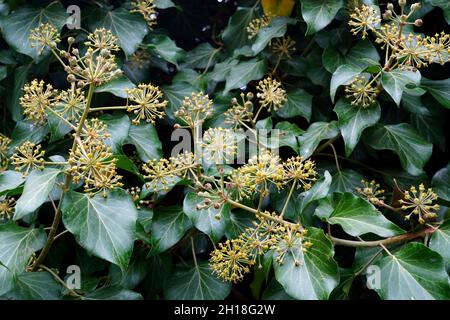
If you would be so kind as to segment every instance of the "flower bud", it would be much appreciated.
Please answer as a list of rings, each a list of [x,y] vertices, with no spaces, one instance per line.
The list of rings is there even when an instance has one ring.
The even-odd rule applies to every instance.
[[[418,27],[421,27],[423,24],[423,20],[421,19],[417,19],[414,21],[414,25]]]
[[[68,40],[67,39],[69,45],[73,45],[71,44],[75,43],[75,38],[73,37],[69,37]]]

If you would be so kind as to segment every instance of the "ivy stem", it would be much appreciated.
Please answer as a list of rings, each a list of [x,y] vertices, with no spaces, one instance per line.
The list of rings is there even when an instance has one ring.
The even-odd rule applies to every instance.
[[[338,245],[352,247],[368,247],[385,246],[400,243],[419,238],[420,238],[433,233],[437,230],[434,228],[430,228],[423,229],[414,233],[409,233],[397,236],[375,241],[358,241],[342,239],[333,237],[334,236],[329,235],[329,237],[335,245]]]
[[[283,218],[284,214],[286,211],[290,200],[292,196],[294,190],[295,190],[297,182],[297,179],[294,179],[294,181],[292,185],[288,195],[285,201],[284,205],[280,214],[280,218]]]
[[[64,287],[69,291],[71,295],[75,296],[81,299],[84,299],[84,297],[72,289],[68,287],[66,283],[51,269],[45,266],[46,265],[41,265],[41,268],[48,272],[49,273]]]
[[[94,112],[108,110],[123,110],[128,108],[128,106],[108,106],[106,107],[102,107],[92,108],[91,107],[90,112]]]
[[[56,235],[62,215],[61,206],[66,192],[69,188],[72,181],[72,175],[67,173],[65,181],[60,199],[51,227],[47,240],[37,259],[32,268],[32,271],[36,271],[40,265],[44,262],[48,254]],[[75,152],[78,145],[77,142],[77,137],[79,140],[81,134],[84,123],[86,120],[89,113],[91,103],[95,87],[93,84],[90,84],[87,98],[86,107],[78,124],[78,125],[72,147],[72,151]]]

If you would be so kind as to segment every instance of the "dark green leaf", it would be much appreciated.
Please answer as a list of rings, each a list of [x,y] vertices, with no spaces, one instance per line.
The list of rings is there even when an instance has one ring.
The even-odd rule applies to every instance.
[[[231,290],[231,285],[220,280],[213,274],[208,262],[199,262],[199,263],[188,268],[177,268],[164,286],[164,294],[167,299],[172,300],[222,300],[227,297]]]
[[[447,201],[450,201],[450,164],[436,172],[432,179],[431,183],[434,190],[439,196],[441,198]]]
[[[339,133],[337,121],[328,122],[316,122],[310,125],[305,133],[299,137],[300,147],[300,153],[303,157],[307,158],[312,155],[315,150],[318,146],[321,141],[325,139],[330,139],[336,137]]]
[[[150,53],[154,54],[156,57],[164,59],[164,60],[178,66],[178,62],[184,57],[185,53],[183,49],[179,48],[173,40],[169,37],[161,34],[157,34],[152,37],[150,42],[147,47]]]
[[[255,16],[255,7],[251,8],[239,8],[233,15],[230,19],[227,26],[224,30],[222,34],[222,38],[224,42],[225,47],[231,54],[235,49],[240,48],[248,42],[248,35],[246,29],[248,25]]]
[[[388,220],[369,202],[351,193],[335,193],[321,200],[316,210],[315,215],[331,224],[338,224],[349,234],[353,236],[359,236],[364,234],[371,233],[384,237],[391,237],[405,232]]]
[[[162,146],[155,128],[153,125],[145,123],[146,124],[132,125],[129,129],[127,143],[133,144],[136,148],[140,159],[145,162],[156,159],[160,159],[162,155]]]
[[[378,103],[372,106],[366,107],[367,108],[352,105],[348,99],[340,99],[337,103],[334,110],[338,117],[338,125],[345,143],[345,153],[348,158],[356,146],[360,138],[363,130],[375,124],[379,121],[381,113],[380,107]]]
[[[290,89],[286,91],[287,96],[287,100],[281,108],[276,112],[279,117],[286,118],[291,118],[297,116],[301,116],[309,121],[311,117],[312,105],[312,95],[311,95],[302,89]]]
[[[423,139],[409,124],[402,123],[395,125],[378,125],[367,130],[367,141],[371,147],[377,150],[390,150],[396,152],[399,156],[402,167],[409,173],[412,175],[417,175],[421,173],[424,166],[426,164],[432,153],[432,145]]]
[[[258,80],[262,78],[266,72],[267,68],[267,64],[266,60],[260,60],[256,58],[247,61],[238,63],[237,65],[232,67],[228,76],[226,79],[225,92],[227,92],[233,89],[240,88],[246,86],[250,81],[254,80]]]
[[[131,89],[135,87],[135,84],[131,82],[128,78],[124,76],[121,76],[111,81],[104,84],[95,88],[95,92],[98,93],[107,92],[121,98],[127,98],[127,94],[125,90],[126,89]]]
[[[344,2],[341,0],[302,0],[301,5],[302,17],[307,24],[307,28],[306,35],[310,35],[324,28],[333,20],[339,9],[343,7]]]
[[[124,190],[116,189],[108,194],[106,199],[100,193],[92,197],[87,194],[83,194],[71,191],[65,195],[62,206],[63,220],[65,227],[72,233],[79,244],[88,251],[99,257],[117,265],[123,270],[127,268],[133,248],[134,235],[138,213],[136,208],[130,197]]]
[[[59,300],[61,297],[61,291],[62,287],[54,278],[50,273],[46,272],[27,272],[19,275],[16,279],[15,284],[13,288],[7,295],[8,298],[16,300]]]
[[[303,244],[301,239],[297,237],[295,245],[285,254],[283,264],[279,264],[276,260],[276,254],[274,254],[274,262],[275,276],[277,280],[283,287],[287,294],[299,300],[327,300],[332,290],[339,284],[339,273],[337,263],[333,260],[334,251],[331,241],[325,236],[322,230],[314,228],[308,228],[308,236],[306,240],[312,242],[312,246],[304,252],[302,249]],[[296,260],[300,263],[298,265],[294,264]]]
[[[443,106],[450,109],[450,79],[440,80],[430,80],[422,77],[421,83],[421,87],[425,89]]]
[[[429,242],[429,247],[434,251],[440,254],[444,259],[447,263],[450,262],[450,220],[445,220],[439,227],[432,235]]]
[[[396,69],[390,72],[382,71],[381,82],[384,88],[392,98],[399,107],[403,92],[407,84],[413,84],[417,85],[420,83],[421,75],[419,71],[414,72],[407,70]]]
[[[11,223],[7,224],[0,224],[0,260],[2,264],[0,267],[0,296],[9,291],[13,285],[13,279],[15,275],[24,272],[29,258],[35,252],[44,246],[46,239],[46,234],[43,229],[23,228]]]

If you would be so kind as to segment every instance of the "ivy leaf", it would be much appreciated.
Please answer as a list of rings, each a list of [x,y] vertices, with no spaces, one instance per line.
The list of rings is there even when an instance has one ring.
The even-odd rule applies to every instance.
[[[114,154],[122,154],[122,147],[125,143],[129,135],[129,131],[131,126],[131,122],[128,116],[124,114],[116,113],[118,114],[108,114],[104,115],[99,118],[107,127],[106,130],[109,135],[109,137],[105,139],[105,143],[112,148]]]
[[[32,254],[44,246],[46,239],[46,232],[42,229],[24,228],[12,223],[0,224],[0,259],[2,266],[0,266],[0,296],[11,290],[13,283],[13,279],[15,275],[24,272],[27,262]]]
[[[432,180],[431,184],[434,190],[439,196],[441,198],[447,201],[450,201],[450,164],[436,172],[432,179]]]
[[[330,139],[336,137],[339,133],[337,121],[332,121],[330,122],[316,122],[311,124],[308,128],[306,132],[298,138],[300,143],[300,154],[305,158],[310,157],[317,147],[322,140],[326,139]]]
[[[222,33],[222,37],[225,47],[231,54],[235,49],[243,47],[248,41],[248,35],[246,29],[248,25],[255,16],[255,8],[239,8],[232,16],[229,21],[227,26]]]
[[[231,284],[223,282],[214,275],[207,261],[202,261],[196,265],[186,268],[177,268],[165,284],[164,289],[165,298],[172,300],[223,300],[228,296],[231,290]]]
[[[444,258],[445,262],[450,262],[450,220],[445,220],[439,227],[432,235],[429,242],[429,248],[438,253]]]
[[[337,192],[350,192],[355,193],[355,188],[361,184],[361,180],[365,177],[356,171],[349,169],[345,170],[341,170],[335,173],[332,178],[332,182],[330,188],[330,193]]]
[[[19,100],[23,93],[23,88],[27,79],[28,74],[30,70],[31,64],[27,65],[23,65],[18,67],[14,70],[14,80],[7,83],[6,102],[7,106],[11,112],[12,118],[16,122],[22,119],[22,109],[20,105],[20,101]]]
[[[175,5],[172,0],[155,0],[154,2],[155,6],[159,9],[167,9],[173,7],[175,7]]]
[[[307,240],[313,243],[312,248],[306,248],[306,253],[302,249],[302,240],[297,238],[291,250],[285,255],[283,264],[279,264],[276,260],[277,255],[275,253],[273,262],[277,281],[281,284],[288,295],[299,300],[326,300],[332,291],[339,283],[339,272],[337,263],[333,260],[334,251],[331,241],[325,236],[322,230],[314,228],[308,228],[308,235]],[[295,260],[301,263],[296,267]]]
[[[49,132],[48,126],[38,125],[32,123],[27,121],[18,121],[12,133],[12,141],[9,147],[9,150],[13,150],[17,147],[23,144],[24,142],[29,141],[37,144],[41,142]]]
[[[128,136],[126,143],[132,144],[136,147],[139,157],[142,161],[146,162],[150,160],[159,159],[162,157],[162,145],[159,139],[157,132],[155,128],[152,124],[145,123],[145,124],[142,123],[137,125],[131,125],[129,129]]]
[[[209,68],[215,65],[217,60],[220,49],[212,47],[210,44],[206,42],[199,45],[187,53],[185,57],[185,62],[183,62],[182,67],[187,69],[192,68],[204,69]]]
[[[183,205],[183,210],[198,230],[208,235],[214,243],[218,242],[222,238],[225,233],[225,230],[230,213],[230,208],[229,204],[221,205],[219,209],[215,209],[213,205],[207,209],[197,210],[197,205],[204,202],[204,198],[201,197],[194,193],[190,192],[185,197]]]
[[[21,196],[17,201],[15,209],[14,220],[18,220],[37,210],[43,203],[47,201],[50,193],[55,185],[57,178],[61,173],[61,170],[53,168],[46,168],[42,171],[37,169],[32,171],[26,180],[23,192]]]
[[[252,226],[254,220],[254,216],[245,211],[239,210],[234,210],[230,212],[230,221],[227,223],[225,233],[227,239],[237,238],[245,229]]]
[[[37,8],[29,6],[21,7],[16,11],[9,15],[5,15],[0,18],[0,25],[2,32],[2,34],[7,43],[16,51],[32,58],[37,62],[43,59],[45,55],[39,55],[37,48],[32,48],[29,40],[30,32],[41,24],[48,23],[52,25],[60,32],[65,23],[67,15],[63,6],[58,2],[54,2],[43,8]],[[44,52],[48,53],[49,49]]]
[[[170,248],[178,242],[192,225],[192,224],[189,218],[184,212],[182,207],[178,206],[171,206],[169,207],[162,207],[155,210],[152,227],[152,237],[158,244],[157,251],[162,252]]]
[[[254,80],[258,80],[262,78],[265,74],[267,69],[267,64],[266,60],[261,60],[257,58],[242,62],[241,62],[231,68],[228,76],[226,80],[226,83],[224,91],[226,93],[233,89],[240,88],[246,86],[250,81]]]
[[[338,67],[334,72],[331,79],[330,86],[330,95],[333,102],[335,98],[336,92],[339,86],[348,84],[358,75],[364,70],[364,67],[356,66],[354,65],[346,64]]]
[[[114,286],[112,287],[104,287],[97,290],[85,296],[85,300],[143,300],[142,295],[134,291],[128,290],[120,287]]]
[[[268,26],[260,29],[251,48],[254,54],[255,55],[259,54],[270,42],[274,38],[282,37],[286,32],[288,23],[292,24],[295,20],[289,18],[283,17],[277,17],[272,20]]]
[[[106,199],[100,194],[93,196],[72,191],[68,192],[63,199],[62,208],[62,216],[65,227],[74,235],[77,242],[89,252],[101,258],[117,265],[123,270],[127,268],[133,248],[135,228],[138,214],[135,206],[129,195],[123,189],[116,189],[107,194]]]
[[[443,258],[437,253],[426,247],[420,243],[408,243],[391,256],[387,255],[377,263],[381,270],[381,288],[374,290],[379,294],[382,299],[391,300],[424,300],[441,299],[445,300],[450,298],[450,288]]]
[[[320,201],[319,205],[316,209],[315,215],[331,224],[337,224],[341,226],[345,232],[353,236],[359,236],[364,234],[371,233],[384,237],[390,237],[404,233],[403,230],[388,220],[369,202],[351,193],[335,193]]]
[[[297,138],[300,134],[301,135],[304,131],[301,129],[295,124],[285,121],[282,122],[278,122],[274,128],[280,130],[279,139],[279,146],[288,146],[292,148],[295,152],[298,152],[299,148],[299,144]]]
[[[302,16],[307,25],[306,35],[310,35],[321,30],[325,27],[332,21],[339,10],[344,4],[342,0],[303,0],[301,3]]]
[[[49,272],[26,272],[17,276],[13,289],[7,294],[8,299],[21,300],[61,300],[61,286]]]
[[[422,171],[423,167],[431,157],[433,146],[422,138],[409,124],[402,123],[395,125],[378,125],[367,130],[367,143],[373,148],[377,150],[390,150],[396,152],[399,156],[402,167],[409,173],[412,175],[419,175]]]
[[[132,13],[127,9],[123,7],[111,11],[101,10],[101,9],[93,11],[89,19],[89,29],[93,31],[98,28],[104,28],[110,30],[118,39],[118,43],[127,56],[131,56],[142,42],[148,31],[147,24],[141,15]]]
[[[127,94],[125,90],[127,89],[131,89],[135,87],[136,87],[134,83],[129,80],[126,76],[121,76],[117,78],[116,78],[111,81],[104,84],[95,88],[95,92],[98,93],[107,92],[121,98],[127,98]]]
[[[362,134],[363,130],[375,124],[379,121],[381,114],[381,109],[378,103],[375,105],[365,108],[352,105],[348,99],[340,99],[337,103],[334,110],[338,117],[338,125],[345,143],[345,153],[348,158],[356,146]]]
[[[15,189],[24,183],[26,179],[25,178],[22,173],[14,171],[9,170],[1,173],[0,174],[0,195],[8,191]]]
[[[148,51],[155,56],[173,64],[177,66],[179,61],[183,59],[185,55],[185,51],[177,46],[175,42],[169,37],[165,35],[161,34],[157,34],[151,37],[150,43],[147,46]]]
[[[401,98],[407,84],[413,84],[417,85],[420,83],[421,75],[418,71],[415,72],[407,70],[396,69],[389,72],[382,71],[381,80],[383,87],[386,91],[392,98],[398,107],[400,104]]]
[[[438,80],[430,80],[422,77],[421,83],[421,87],[428,91],[441,105],[447,108],[450,108],[450,79]]]
[[[264,291],[262,298],[262,300],[295,300],[287,294],[283,288],[280,283],[273,278],[269,283],[267,287]]]
[[[290,118],[298,116],[301,116],[307,120],[310,121],[312,110],[312,95],[311,95],[302,89],[298,88],[290,89],[286,91],[287,96],[287,100],[284,104],[283,107],[277,110],[277,115],[283,118]]]

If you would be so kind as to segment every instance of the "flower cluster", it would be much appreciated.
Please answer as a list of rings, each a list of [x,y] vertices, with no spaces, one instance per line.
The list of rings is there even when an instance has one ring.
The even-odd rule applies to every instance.
[[[29,36],[31,47],[36,48],[39,55],[41,55],[46,47],[50,48],[55,49],[60,41],[59,34],[58,30],[53,26],[47,23],[45,23],[36,28],[31,31]]]
[[[159,88],[150,84],[139,84],[137,88],[127,89],[126,92],[128,96],[128,100],[132,102],[127,105],[127,111],[135,114],[136,116],[132,121],[133,124],[139,124],[141,120],[154,124],[157,118],[161,119],[165,116],[164,109],[166,108],[168,101],[162,99],[163,94]]]
[[[231,125],[235,128],[240,125],[244,125],[251,122],[253,118],[253,104],[251,101],[254,97],[253,93],[250,92],[246,94],[242,93],[240,95],[241,102],[236,98],[232,98],[231,101],[232,106],[225,112],[225,123]]]
[[[65,70],[68,74],[67,80],[72,83],[76,83],[78,88],[82,88],[90,84],[97,86],[110,81],[122,74],[122,72],[115,61],[115,57],[111,52],[119,50],[117,43],[117,38],[108,30],[103,28],[97,29],[89,35],[85,44],[87,47],[86,53],[82,56],[77,48],[71,48],[67,51],[59,51],[59,54],[68,61],[68,65],[65,65]]]
[[[271,49],[275,54],[279,56],[280,59],[284,57],[291,59],[291,55],[295,50],[295,48],[296,42],[288,36],[286,37],[277,38],[269,43],[269,45]]]
[[[256,215],[257,221],[254,222],[254,226],[247,228],[236,239],[228,240],[223,243],[219,243],[218,248],[211,253],[210,265],[213,271],[218,277],[224,281],[236,283],[243,280],[245,274],[249,273],[252,266],[257,265],[262,268],[261,258],[267,251],[272,250],[275,252],[277,263],[284,264],[286,255],[293,255],[294,266],[299,266],[302,261],[302,257],[296,255],[297,250],[306,251],[313,243],[304,240],[308,230],[302,228],[299,224],[293,224],[285,221],[273,213],[265,212]]]
[[[186,176],[190,169],[198,165],[194,154],[187,152],[168,159],[163,158],[159,160],[152,160],[142,165],[142,169],[145,173],[145,179],[149,181],[146,183],[146,188],[156,191],[167,191],[170,185],[177,182],[177,180]]]
[[[140,0],[131,2],[132,7],[134,8],[129,12],[136,13],[140,13],[144,18],[147,23],[148,26],[151,30],[157,23],[157,14],[156,7],[154,3],[154,0]]]
[[[383,195],[386,191],[384,189],[380,189],[380,184],[379,184],[374,180],[373,180],[369,182],[365,180],[361,180],[361,182],[363,186],[361,187],[357,187],[356,186],[355,191],[360,194],[370,202],[375,205],[381,205],[383,202],[385,198]]]
[[[7,220],[11,219],[14,213],[15,207],[15,200],[12,198],[5,197],[1,199],[0,200],[0,221],[3,220]]]
[[[8,164],[9,156],[8,158],[9,144],[11,143],[11,139],[1,134],[0,135],[0,172],[4,171],[6,168]]]
[[[381,48],[385,50],[385,64],[382,70],[371,76],[367,76],[362,74],[358,75],[347,85],[345,90],[348,98],[352,99],[352,104],[361,107],[369,107],[374,104],[380,92],[381,85],[380,78],[381,72],[386,71],[390,71],[396,68],[415,71],[419,68],[425,67],[432,63],[438,63],[443,64],[450,60],[450,35],[442,32],[433,36],[424,36],[410,32],[409,34],[405,34],[404,30],[405,26],[410,25],[420,26],[424,23],[419,18],[413,21],[409,21],[412,17],[421,7],[420,3],[415,3],[411,5],[408,12],[406,6],[406,1],[400,0],[399,5],[401,12],[397,14],[392,3],[387,4],[387,8],[381,17],[388,22],[380,25],[381,20],[380,15],[376,6],[363,5],[354,9],[354,11],[350,16],[349,26],[351,27],[351,31],[354,35],[361,34],[363,38],[367,37],[369,30],[375,37],[375,42],[381,45]]]
[[[270,111],[275,110],[275,111],[282,107],[284,103],[287,99],[286,91],[282,88],[281,83],[276,80],[271,78],[271,76],[259,81],[257,88],[258,91],[257,96],[260,100],[259,100],[261,107],[267,107]]]
[[[30,83],[25,85],[23,90],[24,92],[23,96],[20,99],[20,103],[23,109],[23,113],[27,119],[41,124],[45,123],[47,116],[47,110],[53,108],[58,102],[60,98],[58,94],[57,90],[53,89],[52,85],[46,84],[43,80],[39,81],[36,79]]]
[[[78,121],[86,107],[86,99],[83,91],[79,88],[77,88],[73,85],[69,90],[62,91],[58,97],[57,102],[54,103],[55,106],[54,109],[58,114],[69,121]]]
[[[41,145],[37,145],[31,141],[27,141],[20,146],[21,147],[16,147],[16,151],[11,158],[11,163],[15,166],[15,170],[23,172],[24,176],[28,175],[29,172],[34,169],[38,169],[43,170],[45,161],[43,158],[45,154],[45,150],[41,150]]]
[[[205,120],[213,115],[213,102],[208,95],[202,92],[197,93],[192,93],[190,97],[185,97],[182,105],[179,110],[175,111],[174,115],[192,129],[202,124]]]
[[[231,161],[236,153],[237,148],[235,135],[232,130],[220,128],[210,128],[204,132],[202,142],[204,159],[209,162],[213,162],[217,164],[224,163]]]
[[[106,196],[106,191],[122,186],[121,180],[121,176],[117,175],[115,162],[116,163],[117,159],[113,157],[111,148],[104,143],[103,138],[107,136],[103,131],[106,127],[102,122],[96,119],[92,119],[90,123],[87,123],[83,131],[82,139],[76,140],[74,147],[70,152],[68,161],[69,165],[67,173],[71,175],[74,182],[77,183],[82,180],[84,181],[84,190],[92,195],[100,191]]]
[[[410,213],[404,217],[406,220],[410,220],[412,215],[416,215],[420,224],[424,224],[425,221],[433,219],[437,217],[437,213],[433,212],[439,210],[439,205],[433,202],[438,199],[438,197],[431,188],[426,189],[423,184],[419,184],[419,190],[415,189],[417,188],[412,185],[409,191],[405,191],[403,199],[400,199],[399,202],[402,206],[401,209]]]
[[[251,39],[255,37],[261,29],[266,27],[270,24],[274,17],[274,16],[270,14],[266,14],[260,18],[256,18],[251,21],[246,28],[246,30],[248,34],[248,39]]]

